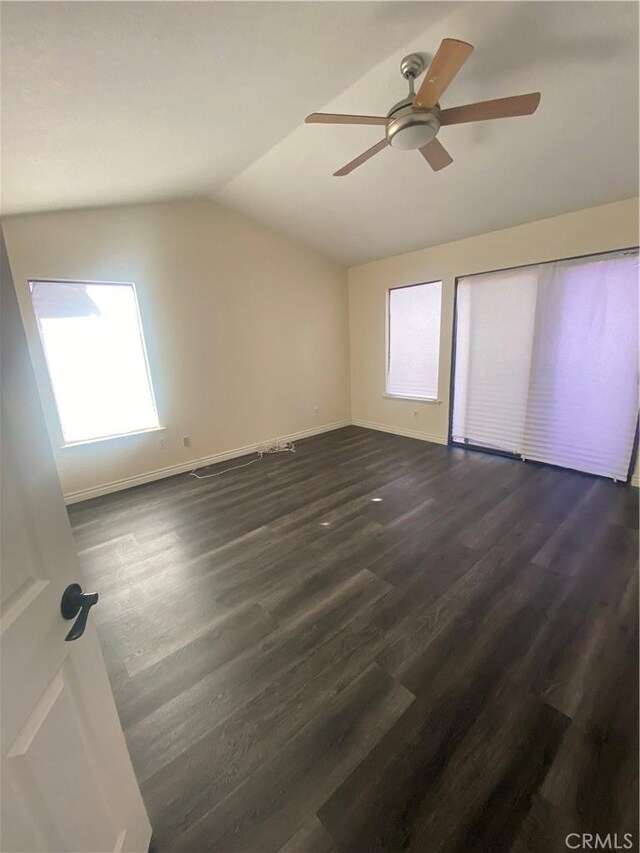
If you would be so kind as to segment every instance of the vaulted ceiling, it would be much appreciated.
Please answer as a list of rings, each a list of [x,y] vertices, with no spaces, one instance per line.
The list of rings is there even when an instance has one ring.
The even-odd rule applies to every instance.
[[[208,196],[350,264],[431,245],[638,194],[638,5],[633,2],[46,2],[2,3],[2,208],[4,214]],[[442,107],[533,91],[542,92],[542,102],[534,116],[443,128],[439,135],[455,162],[434,174],[418,153],[387,149],[345,178],[333,178],[332,172],[382,137],[381,127],[305,126],[303,117],[313,110],[382,114],[405,95],[406,85],[399,72],[399,60],[411,50],[431,55],[446,35],[473,43],[475,51],[442,99]]]

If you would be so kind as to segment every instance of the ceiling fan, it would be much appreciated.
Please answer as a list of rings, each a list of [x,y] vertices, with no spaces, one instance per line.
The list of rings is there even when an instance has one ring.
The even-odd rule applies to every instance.
[[[473,46],[460,40],[446,38],[441,42],[416,95],[413,82],[424,70],[425,64],[421,54],[410,54],[403,59],[400,66],[401,73],[409,83],[409,95],[393,106],[386,116],[348,115],[324,113],[313,113],[305,118],[308,123],[352,124],[385,126],[385,137],[334,173],[335,176],[345,176],[389,145],[404,150],[418,149],[433,170],[438,171],[454,161],[436,137],[441,126],[533,114],[541,101],[539,92],[474,103],[442,110],[438,101],[473,51]]]

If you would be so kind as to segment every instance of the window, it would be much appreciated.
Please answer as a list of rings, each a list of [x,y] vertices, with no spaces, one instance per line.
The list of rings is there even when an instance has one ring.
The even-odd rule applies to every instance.
[[[388,304],[388,347],[386,393],[390,396],[426,400],[436,400],[438,395],[438,373],[440,338],[441,296],[442,282],[427,283],[390,289]]]
[[[159,427],[134,285],[128,284],[36,281],[30,283],[32,302],[43,346],[65,445],[151,429]]]

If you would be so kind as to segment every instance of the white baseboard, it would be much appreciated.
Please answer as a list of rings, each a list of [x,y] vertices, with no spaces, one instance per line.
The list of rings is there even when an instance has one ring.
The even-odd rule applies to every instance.
[[[331,431],[351,425],[351,420],[343,420],[290,434],[268,439],[249,445],[205,457],[193,459],[187,462],[155,470],[147,473],[109,482],[101,485],[65,494],[64,498],[67,505],[72,504],[111,493],[190,471],[196,468],[214,464],[255,452],[266,445],[272,444],[278,441],[294,441]]]
[[[417,439],[443,445],[448,445],[448,437],[429,434],[408,429],[393,427],[387,425],[353,419],[352,424],[356,426]]]

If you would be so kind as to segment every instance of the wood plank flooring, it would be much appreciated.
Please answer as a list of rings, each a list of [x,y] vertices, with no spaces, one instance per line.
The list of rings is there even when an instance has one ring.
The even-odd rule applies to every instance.
[[[87,587],[101,593],[96,618],[121,718],[160,852],[359,853],[366,851],[506,851],[566,851],[566,833],[632,833],[637,846],[638,768],[638,490],[585,475],[351,427],[298,442],[296,453],[268,456],[254,465],[203,481],[183,475],[69,507]]]

